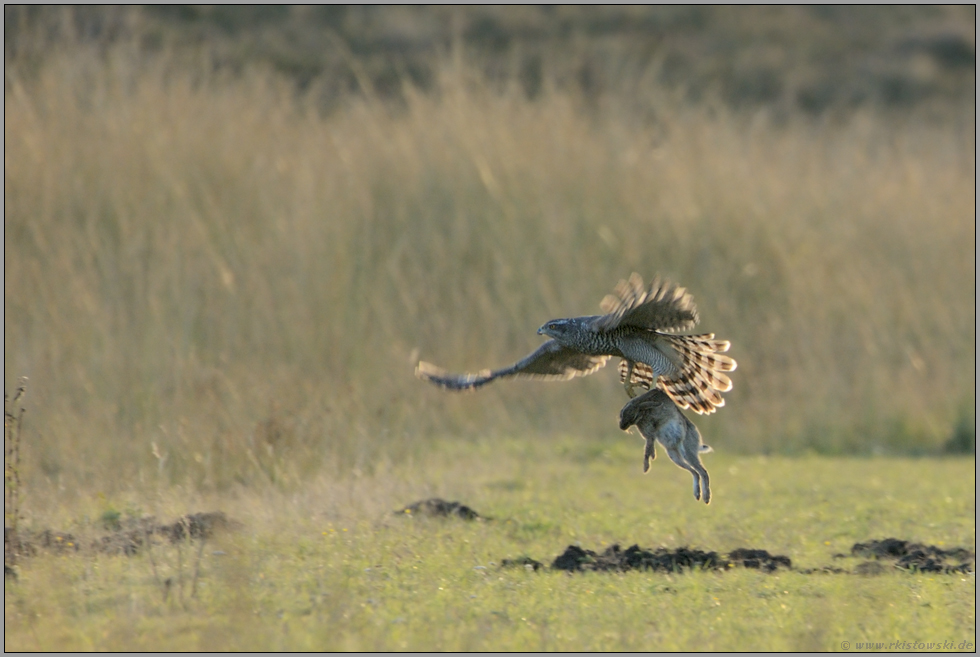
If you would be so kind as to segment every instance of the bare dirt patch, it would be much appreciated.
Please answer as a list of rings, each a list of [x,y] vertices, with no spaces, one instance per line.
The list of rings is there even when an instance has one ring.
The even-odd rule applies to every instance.
[[[542,563],[527,556],[524,556],[513,559],[503,559],[501,563],[501,567],[506,568],[514,568],[523,567],[528,570],[536,571],[545,567]]]
[[[104,553],[132,555],[137,553],[146,543],[156,537],[161,537],[172,543],[189,539],[210,539],[217,531],[241,528],[241,523],[231,520],[221,511],[188,514],[169,524],[157,524],[152,517],[143,518],[129,522],[126,526],[100,537],[92,546],[97,550]]]
[[[856,543],[852,547],[850,556],[876,560],[863,562],[855,568],[855,572],[859,571],[863,574],[877,574],[885,572],[888,568],[878,561],[894,561],[893,568],[913,571],[937,573],[965,573],[974,571],[975,553],[960,547],[946,550],[933,545],[926,545],[895,538],[886,538],[881,540],[872,540],[866,543]]]
[[[437,517],[455,517],[467,520],[487,520],[491,519],[481,515],[471,508],[459,502],[450,502],[437,497],[416,502],[404,508],[394,512],[397,515],[414,517],[418,516]]]
[[[729,553],[728,558],[734,565],[738,565],[746,568],[759,569],[768,572],[773,572],[780,567],[788,569],[792,569],[792,563],[789,557],[782,555],[772,555],[765,550],[746,548],[738,548]]]
[[[678,573],[688,570],[702,570],[723,571],[738,567],[773,573],[780,569],[805,574],[835,574],[880,575],[894,569],[948,574],[974,572],[975,553],[963,548],[946,549],[890,538],[854,544],[850,555],[838,554],[833,558],[859,557],[875,559],[857,564],[852,570],[832,566],[804,569],[794,568],[790,556],[770,554],[767,550],[752,548],[738,548],[723,555],[716,551],[707,551],[688,547],[645,549],[635,544],[624,550],[617,543],[600,553],[571,544],[551,563],[551,569],[572,572],[625,572],[635,570],[649,570],[657,572]],[[522,567],[536,571],[544,568],[543,564],[527,556],[502,560],[501,567]]]
[[[612,571],[649,570],[674,573],[686,570],[723,570],[739,566],[773,572],[780,567],[791,568],[791,559],[781,555],[772,555],[764,550],[745,548],[739,548],[725,557],[714,551],[706,551],[685,547],[670,549],[662,547],[651,550],[634,545],[624,550],[618,544],[610,547],[600,554],[574,545],[568,546],[563,554],[559,555],[552,564],[553,569],[575,572],[594,571]]]
[[[148,542],[157,542],[161,539],[171,543],[189,539],[208,539],[220,530],[235,530],[241,528],[241,523],[231,520],[221,511],[188,514],[169,524],[158,524],[153,517],[135,518],[120,523],[117,529],[92,537],[84,537],[70,533],[48,529],[32,532],[24,531],[14,532],[5,527],[5,552],[21,558],[27,558],[37,555],[41,550],[60,554],[89,550],[106,554],[136,555]]]

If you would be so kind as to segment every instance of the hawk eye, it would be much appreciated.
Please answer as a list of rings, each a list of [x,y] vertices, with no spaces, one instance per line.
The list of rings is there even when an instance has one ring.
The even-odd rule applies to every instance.
[[[548,327],[550,330],[554,330],[558,328],[558,324],[553,322],[551,323],[549,323]]]

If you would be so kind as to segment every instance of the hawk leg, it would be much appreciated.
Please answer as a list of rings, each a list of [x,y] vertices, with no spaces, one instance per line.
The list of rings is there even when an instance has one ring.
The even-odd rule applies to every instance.
[[[626,359],[627,367],[624,383],[624,388],[627,394],[630,398],[634,398],[637,393],[633,391],[635,386],[632,380],[634,366],[634,362],[632,360]]]

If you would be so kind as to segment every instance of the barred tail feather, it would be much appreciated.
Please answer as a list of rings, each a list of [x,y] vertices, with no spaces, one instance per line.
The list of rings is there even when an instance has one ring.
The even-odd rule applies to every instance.
[[[645,389],[649,390],[654,383],[655,375],[652,368],[644,363],[634,362],[632,372],[630,376],[630,383],[635,386],[639,386]],[[627,383],[627,374],[629,370],[629,361],[626,359],[621,359],[619,366],[619,374],[621,383]]]
[[[690,336],[658,334],[658,338],[668,343],[680,357],[680,371],[672,375],[662,375],[656,382],[680,408],[688,408],[699,414],[709,414],[724,405],[724,400],[720,393],[731,391],[733,381],[725,372],[735,371],[737,364],[735,360],[718,352],[727,350],[731,345],[728,341],[716,340],[713,334]],[[631,378],[634,385],[649,387],[656,376],[652,368],[644,363],[635,363]],[[620,365],[620,379],[625,383],[627,364],[624,360]]]
[[[726,340],[722,340],[714,339],[714,333],[689,336],[674,336],[681,338],[686,342],[699,351],[720,353],[727,352],[730,347],[730,342]]]
[[[698,414],[711,414],[718,408],[724,406],[724,399],[714,390],[712,395],[706,395],[704,391],[691,380],[676,379],[666,380],[661,378],[659,384],[675,403],[682,408],[688,408]]]
[[[718,351],[726,351],[730,346],[729,341],[713,340],[713,334],[707,334],[700,336],[666,335],[662,336],[682,357],[685,362],[691,361],[697,363],[704,368],[723,372],[736,370],[737,365],[736,361],[727,355],[720,355]]]

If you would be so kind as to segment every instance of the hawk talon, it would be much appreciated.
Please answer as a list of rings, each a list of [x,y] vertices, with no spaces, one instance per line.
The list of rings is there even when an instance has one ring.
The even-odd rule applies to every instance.
[[[626,393],[630,398],[634,398],[637,395],[634,391],[635,386],[633,382],[633,373],[634,365],[633,361],[627,360],[627,369],[625,377],[624,386]]]

